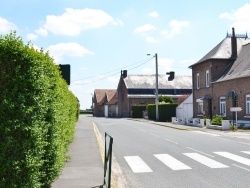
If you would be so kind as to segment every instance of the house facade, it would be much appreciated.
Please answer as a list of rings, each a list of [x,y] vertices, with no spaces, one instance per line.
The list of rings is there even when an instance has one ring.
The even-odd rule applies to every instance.
[[[156,86],[156,80],[155,75],[129,75],[128,76],[126,72],[126,76],[121,75],[117,89],[118,114],[119,117],[132,117],[132,111],[131,109],[132,105],[143,104],[151,104],[155,103],[156,95],[155,96]],[[192,76],[175,76],[175,79],[172,81],[168,81],[168,75],[158,75],[158,95],[171,96],[176,102],[180,96],[186,95],[190,95],[192,92]]]
[[[207,117],[211,118],[217,115],[233,119],[235,115],[230,110],[231,107],[242,107],[242,111],[237,114],[240,119],[246,119],[249,113],[250,109],[248,109],[248,99],[250,105],[250,83],[249,85],[250,77],[250,72],[248,72],[250,65],[250,46],[249,48],[250,39],[245,35],[235,35],[234,29],[232,29],[232,35],[227,34],[226,38],[224,39],[200,60],[196,63],[190,66],[192,70],[193,96],[193,101],[194,117]]]
[[[95,89],[94,92],[94,96],[93,94],[92,100],[93,116],[98,117],[116,117],[118,112],[118,109],[116,95],[116,89]]]

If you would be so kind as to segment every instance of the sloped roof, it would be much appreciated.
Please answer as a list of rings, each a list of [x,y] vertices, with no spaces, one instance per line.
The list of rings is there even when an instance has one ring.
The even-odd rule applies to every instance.
[[[176,75],[173,81],[168,81],[168,76],[170,75],[158,75],[158,89],[192,89],[192,76],[180,76]],[[156,79],[155,75],[127,75],[127,76],[124,80],[127,89],[154,89],[156,86]]]
[[[250,43],[243,46],[241,51],[238,56],[237,60],[233,63],[220,79],[219,79],[215,82],[219,82],[233,79],[246,77],[250,77]]]
[[[193,66],[210,59],[230,59],[231,57],[231,37],[227,37],[224,39],[208,53],[196,63],[188,67],[191,68]],[[250,43],[250,39],[249,38],[237,37],[236,36],[237,44],[237,54],[239,54],[241,50],[243,45]]]
[[[96,101],[98,105],[102,105],[104,102],[105,98],[105,94],[106,90],[104,89],[95,89],[94,92],[94,96],[95,94]]]
[[[116,99],[116,90],[114,89],[110,90],[106,90],[106,92],[107,100],[108,104],[116,104],[117,100]]]
[[[98,105],[103,105],[105,101],[105,98],[107,98],[107,103],[110,104],[115,104],[116,102],[116,89],[95,89],[94,92],[94,96],[95,94],[96,101]]]

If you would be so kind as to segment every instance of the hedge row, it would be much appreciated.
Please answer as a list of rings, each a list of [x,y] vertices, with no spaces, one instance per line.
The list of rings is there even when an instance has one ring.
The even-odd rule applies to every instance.
[[[139,105],[134,105],[130,108],[132,108],[132,118],[142,118],[143,116],[143,111],[147,110],[146,109],[146,103],[145,105],[141,104],[142,105],[137,104]]]
[[[179,105],[175,103],[171,104],[172,103],[160,103],[162,104],[158,104],[158,111],[159,117],[159,121],[165,122],[166,121],[170,122],[171,121],[171,117],[175,117],[176,115],[176,107]],[[149,119],[154,120],[156,119],[156,105],[154,104],[149,104],[148,106],[147,104],[148,117]]]
[[[76,97],[68,90],[68,86],[61,76],[59,70],[58,66],[54,64],[53,60],[48,53],[42,50],[36,50],[29,44],[25,45],[20,37],[16,36],[15,31],[5,36],[0,35],[0,66],[1,70],[0,79],[0,173],[0,187],[10,188],[43,187],[50,187],[51,184],[59,174],[64,165],[67,153],[67,148],[74,138],[75,126],[78,116],[78,103]]]

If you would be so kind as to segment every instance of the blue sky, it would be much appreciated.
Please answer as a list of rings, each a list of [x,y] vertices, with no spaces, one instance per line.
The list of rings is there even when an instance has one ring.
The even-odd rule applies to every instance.
[[[146,55],[158,53],[159,75],[171,71],[175,71],[176,75],[191,75],[191,71],[188,67],[200,59],[222,40],[226,37],[226,32],[230,33],[233,26],[238,34],[250,33],[250,3],[246,0],[229,1],[223,0],[212,0],[208,1],[192,0],[187,1],[181,0],[172,1],[168,0],[129,0],[125,1],[117,0],[10,0],[6,1],[2,0],[0,8],[0,34],[6,34],[11,30],[16,30],[25,42],[31,41],[38,48],[42,48],[49,51],[50,55],[54,58],[56,64],[71,64],[71,83],[70,90],[80,99],[81,109],[90,108],[92,95],[95,89],[116,89],[118,84],[121,70],[128,70],[128,74],[155,74],[155,58]]]

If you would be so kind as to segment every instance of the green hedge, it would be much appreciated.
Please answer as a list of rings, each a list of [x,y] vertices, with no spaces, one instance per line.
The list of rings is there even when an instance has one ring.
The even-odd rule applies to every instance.
[[[176,115],[176,107],[179,105],[175,103],[172,104],[168,103],[159,103],[158,105],[159,121],[165,122],[166,121],[170,122],[171,121],[171,117],[175,117]],[[148,106],[147,104],[148,118],[152,120],[156,120],[156,105],[154,104],[149,104]]]
[[[133,113],[132,114],[132,118],[143,118],[143,111],[147,110],[146,109],[146,104],[140,104],[136,105],[132,105],[132,107],[131,108]]]
[[[5,36],[0,35],[0,65],[1,69],[0,80],[0,174],[0,187],[13,188],[49,187],[58,175],[65,163],[67,153],[67,149],[74,136],[75,126],[78,116],[78,103],[76,97],[68,90],[68,86],[61,76],[57,65],[55,65],[52,58],[42,50],[36,50],[29,44],[25,45],[20,37],[17,37],[15,31]]]

